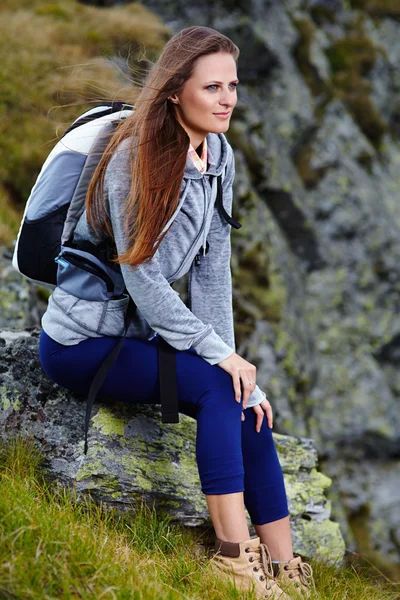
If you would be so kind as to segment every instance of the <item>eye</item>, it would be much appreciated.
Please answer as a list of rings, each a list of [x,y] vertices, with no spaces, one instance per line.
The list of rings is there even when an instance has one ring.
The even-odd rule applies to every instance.
[[[209,89],[213,91],[217,89],[218,89],[218,85],[216,84],[212,84],[206,87],[208,88],[205,89]]]
[[[229,87],[232,89],[236,89],[238,84],[239,83],[233,82],[229,84]]]

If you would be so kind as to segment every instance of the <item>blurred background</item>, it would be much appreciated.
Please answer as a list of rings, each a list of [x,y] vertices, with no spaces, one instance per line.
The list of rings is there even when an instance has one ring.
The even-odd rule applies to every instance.
[[[170,35],[193,24],[212,26],[229,36],[241,48],[239,100],[228,136],[236,154],[235,216],[244,226],[232,234],[235,320],[238,353],[258,366],[258,382],[275,408],[275,432],[314,438],[320,456],[320,469],[334,480],[328,492],[333,518],[340,523],[348,548],[360,553],[397,582],[400,577],[400,126],[400,0],[214,0],[149,0],[144,2],[3,0],[0,15],[0,307],[0,327],[20,329],[38,325],[47,297],[29,286],[11,269],[9,259],[25,202],[46,156],[73,119],[102,99],[134,102],[140,82]]]

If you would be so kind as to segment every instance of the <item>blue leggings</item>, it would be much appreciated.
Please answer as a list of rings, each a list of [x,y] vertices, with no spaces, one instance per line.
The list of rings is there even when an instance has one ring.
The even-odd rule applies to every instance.
[[[235,401],[231,376],[217,365],[211,366],[193,350],[177,351],[177,376],[179,411],[197,420],[196,456],[202,490],[206,494],[225,494],[244,491],[244,501],[253,524],[262,524],[280,519],[289,514],[282,472],[274,444],[272,434],[265,417],[259,434],[255,429],[255,412],[250,408],[245,411],[245,421],[241,421],[242,406]],[[159,404],[157,337],[150,341],[133,338],[126,338],[118,358],[110,370],[97,397],[131,403]],[[109,337],[91,338],[72,346],[65,346],[56,342],[43,331],[40,338],[40,360],[45,373],[55,382],[79,395],[86,396],[92,379],[107,355],[119,340]]]

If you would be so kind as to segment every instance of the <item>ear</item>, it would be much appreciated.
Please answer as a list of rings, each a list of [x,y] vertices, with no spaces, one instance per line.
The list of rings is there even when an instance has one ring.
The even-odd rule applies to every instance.
[[[179,104],[179,100],[177,96],[178,95],[173,95],[175,96],[170,96],[169,95],[168,100],[175,104]]]

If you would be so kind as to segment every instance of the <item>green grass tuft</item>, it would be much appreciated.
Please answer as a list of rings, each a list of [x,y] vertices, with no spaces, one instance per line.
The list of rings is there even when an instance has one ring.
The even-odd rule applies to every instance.
[[[13,206],[5,189],[0,184],[0,245],[9,245],[16,237],[22,216],[22,211],[19,211]]]
[[[231,584],[220,581],[211,572],[206,550],[195,536],[181,527],[173,525],[168,517],[162,517],[153,510],[143,505],[126,515],[119,515],[114,511],[93,503],[88,499],[78,502],[75,492],[49,482],[43,475],[45,462],[39,450],[33,443],[17,439],[0,449],[0,591],[5,590],[21,599],[46,600],[95,599],[175,600],[200,600],[206,597],[211,600],[252,600],[253,595],[236,592]],[[399,587],[385,581],[378,572],[366,573],[364,568],[354,566],[338,569],[326,565],[312,563],[320,600],[394,600],[398,597]]]

